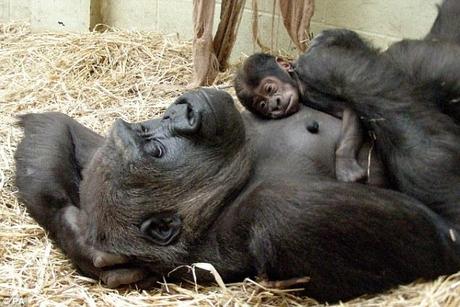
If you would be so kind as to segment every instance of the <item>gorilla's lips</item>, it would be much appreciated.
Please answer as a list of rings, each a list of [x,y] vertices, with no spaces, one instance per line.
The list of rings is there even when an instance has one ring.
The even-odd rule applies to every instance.
[[[286,99],[287,103],[283,103],[278,110],[271,113],[271,117],[275,119],[279,118],[283,118],[295,113],[299,110],[299,106],[293,94]]]
[[[286,116],[297,112],[299,109],[299,105],[296,100],[295,100],[293,95],[292,94],[289,98],[289,101],[284,113]]]

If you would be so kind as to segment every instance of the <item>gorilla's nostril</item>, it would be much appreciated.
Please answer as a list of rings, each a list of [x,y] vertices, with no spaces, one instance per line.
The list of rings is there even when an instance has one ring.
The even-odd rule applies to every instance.
[[[187,109],[186,114],[187,118],[189,121],[192,126],[195,120],[195,116],[194,111],[190,104],[187,104]]]
[[[146,127],[142,124],[140,124],[140,129],[141,133],[147,133],[149,131],[147,127]]]
[[[175,103],[176,104],[178,105],[183,104],[187,104],[189,103],[187,99],[188,98],[182,97],[181,97],[177,99]]]

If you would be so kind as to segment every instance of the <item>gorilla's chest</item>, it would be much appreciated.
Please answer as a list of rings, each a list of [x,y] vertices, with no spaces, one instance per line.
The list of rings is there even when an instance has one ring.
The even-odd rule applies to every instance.
[[[341,121],[333,117],[304,106],[299,112],[287,118],[276,120],[265,120],[257,119],[247,114],[243,115],[247,123],[248,138],[253,145],[257,162],[256,171],[263,175],[287,176],[300,178],[312,175],[329,175],[334,177],[334,170],[335,148],[340,135],[341,127]],[[310,129],[315,126],[319,129]]]

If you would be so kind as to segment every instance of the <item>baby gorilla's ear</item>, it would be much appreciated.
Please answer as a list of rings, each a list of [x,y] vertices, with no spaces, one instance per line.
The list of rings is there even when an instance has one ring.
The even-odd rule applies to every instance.
[[[293,68],[290,62],[286,60],[281,57],[276,57],[276,61],[279,66],[288,73],[293,72]]]
[[[151,217],[144,221],[140,227],[141,231],[148,240],[158,245],[165,246],[169,244],[179,235],[181,228],[181,220],[178,214],[169,213],[167,214],[163,214]]]

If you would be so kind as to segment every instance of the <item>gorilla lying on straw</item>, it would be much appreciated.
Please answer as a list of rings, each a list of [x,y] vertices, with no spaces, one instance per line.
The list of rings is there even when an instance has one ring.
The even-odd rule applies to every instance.
[[[392,190],[362,184],[337,182],[334,171],[334,154],[341,128],[340,120],[307,107],[281,121],[260,120],[247,113],[240,114],[229,95],[221,91],[206,89],[184,94],[169,107],[162,118],[139,123],[116,121],[106,137],[101,137],[63,114],[53,113],[23,115],[20,121],[26,133],[16,152],[17,180],[20,196],[31,214],[45,229],[84,274],[101,279],[111,287],[133,283],[148,288],[164,275],[173,280],[191,276],[186,268],[173,270],[179,266],[200,262],[212,263],[226,282],[258,276],[269,286],[303,287],[306,294],[320,300],[333,301],[379,291],[420,278],[432,278],[460,270],[460,117],[454,111],[460,96],[460,51],[458,35],[460,19],[446,19],[460,14],[460,2],[447,0],[426,41],[402,41],[383,55],[367,47],[357,50],[348,47],[342,31],[327,32],[306,55],[306,70],[310,71],[318,92],[343,102],[361,116],[364,125],[376,135],[376,150],[387,171]],[[370,163],[370,174],[381,174],[379,164],[366,146],[362,148],[362,164]],[[197,269],[198,281],[214,280],[207,271]],[[311,132],[305,128],[313,121],[319,123],[319,130]]]

